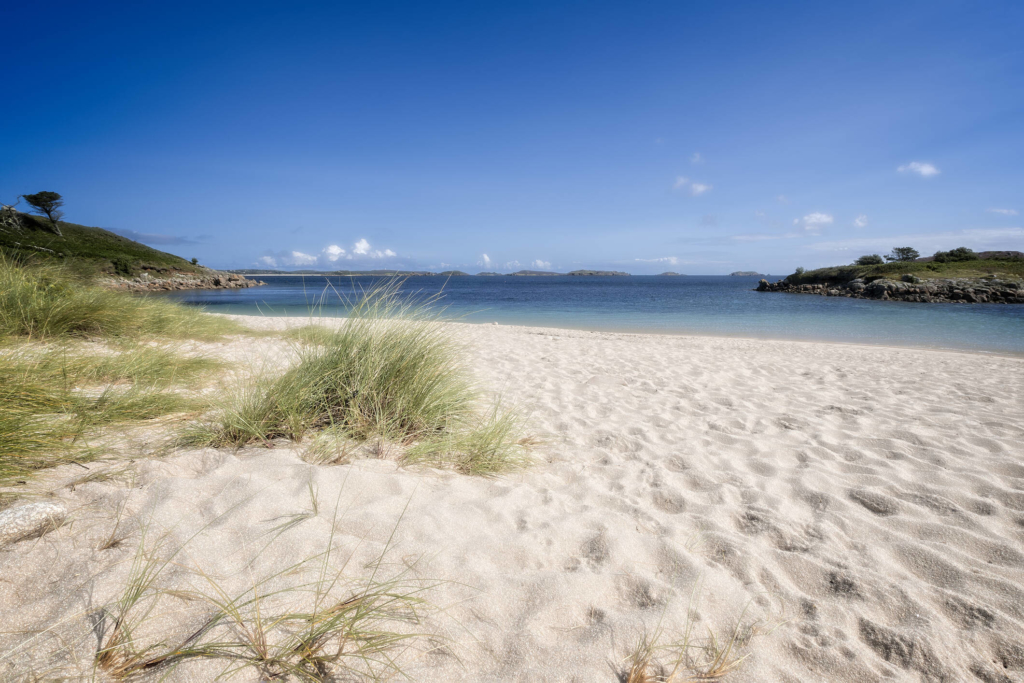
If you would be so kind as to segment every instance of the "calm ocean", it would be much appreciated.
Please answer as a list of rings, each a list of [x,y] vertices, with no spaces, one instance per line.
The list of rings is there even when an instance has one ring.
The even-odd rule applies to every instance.
[[[402,284],[405,291],[422,296],[444,292],[441,301],[449,314],[468,322],[513,324],[595,330],[720,335],[759,338],[816,340],[959,349],[1024,354],[1024,306],[988,304],[925,304],[755,292],[757,277],[719,276],[542,277],[469,276],[461,277],[411,277]],[[339,293],[349,297],[382,281],[372,277],[266,277],[267,286],[238,290],[193,290],[162,295],[222,313],[274,316],[345,315],[345,300]]]

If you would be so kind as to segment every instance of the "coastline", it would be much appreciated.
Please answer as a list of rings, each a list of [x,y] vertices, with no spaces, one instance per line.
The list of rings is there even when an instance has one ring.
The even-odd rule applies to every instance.
[[[987,357],[1024,358],[1024,351],[1000,350],[919,344],[899,344],[882,341],[875,342],[863,341],[844,341],[832,339],[811,339],[799,337],[719,333],[703,331],[654,330],[578,327],[561,325],[525,324],[483,321],[473,322],[450,320],[441,323],[445,325],[475,327],[500,327],[507,330],[528,330],[537,333],[556,333],[560,332],[632,337],[702,338],[731,340],[754,343],[783,343],[838,346],[871,349],[884,349],[976,355]],[[340,316],[267,315],[263,313],[241,314],[210,311],[212,315],[222,316],[249,325],[254,318],[278,321],[303,321],[291,323],[286,322],[268,326],[258,325],[258,329],[271,329],[282,331],[305,324],[320,324],[328,320],[332,324],[340,324],[346,317]]]

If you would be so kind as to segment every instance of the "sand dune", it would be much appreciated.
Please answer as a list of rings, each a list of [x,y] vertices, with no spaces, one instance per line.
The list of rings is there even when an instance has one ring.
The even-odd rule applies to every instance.
[[[486,325],[452,325],[467,349],[467,362],[483,386],[529,409],[531,432],[543,437],[533,468],[494,480],[399,467],[386,457],[327,467],[308,466],[294,443],[239,451],[205,449],[149,458],[145,435],[135,435],[139,460],[114,480],[62,485],[84,473],[68,467],[44,479],[34,490],[66,500],[73,521],[53,533],[0,550],[0,674],[6,680],[28,671],[89,671],[96,640],[88,615],[118,596],[143,529],[158,553],[184,547],[162,580],[179,591],[203,588],[196,566],[234,592],[324,549],[332,533],[351,577],[369,576],[374,558],[387,548],[384,574],[431,587],[424,595],[435,608],[416,629],[434,634],[400,657],[407,675],[422,681],[615,681],[635,640],[661,625],[667,642],[690,619],[699,634],[728,634],[742,621],[746,659],[726,681],[1024,681],[1024,359],[963,353],[818,343],[602,333]],[[202,604],[169,596],[154,613],[153,633],[181,631],[203,617]],[[209,352],[236,359],[256,356],[286,363],[287,343],[272,338],[207,345]],[[207,662],[180,666],[171,680],[206,680],[223,665]],[[120,544],[106,550],[121,505]],[[247,319],[266,328],[305,321]]]

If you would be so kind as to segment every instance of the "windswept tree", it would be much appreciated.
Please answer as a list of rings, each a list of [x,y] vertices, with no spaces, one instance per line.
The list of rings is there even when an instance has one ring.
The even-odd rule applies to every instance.
[[[864,266],[873,265],[879,265],[884,263],[882,256],[875,254],[871,254],[869,255],[864,255],[860,257],[855,261],[854,265]]]
[[[885,256],[886,261],[893,262],[910,262],[916,260],[920,255],[918,251],[910,247],[897,247],[892,249],[892,253]]]
[[[58,236],[63,236],[57,223],[63,218],[64,214],[61,208],[63,205],[63,197],[58,193],[50,191],[43,191],[34,194],[22,195],[22,196],[30,206],[42,214],[44,214],[50,222],[53,230]]]

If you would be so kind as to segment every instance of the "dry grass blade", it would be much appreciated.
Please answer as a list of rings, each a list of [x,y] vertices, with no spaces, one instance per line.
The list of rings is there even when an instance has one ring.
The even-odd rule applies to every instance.
[[[158,577],[181,548],[165,560],[155,560],[156,553],[140,549],[120,600],[107,613],[115,618],[96,656],[96,662],[110,677],[124,679],[145,672],[181,665],[191,660],[217,660],[225,663],[224,676],[253,668],[265,679],[334,680],[343,673],[361,679],[377,680],[402,673],[398,659],[407,644],[423,635],[407,628],[420,622],[419,612],[426,602],[419,595],[433,586],[406,580],[404,572],[383,581],[378,577],[395,533],[372,565],[373,571],[366,580],[349,579],[345,574],[348,561],[332,569],[334,524],[325,550],[259,580],[240,594],[232,595],[216,580],[197,567],[196,573],[205,580],[210,590],[189,596],[211,607],[199,625],[170,645],[163,641],[141,645],[137,634],[158,605],[159,598],[172,592],[157,586]],[[313,580],[295,583],[294,578],[310,572],[315,564]],[[316,508],[313,486],[309,488]]]

